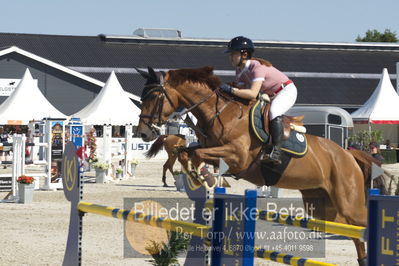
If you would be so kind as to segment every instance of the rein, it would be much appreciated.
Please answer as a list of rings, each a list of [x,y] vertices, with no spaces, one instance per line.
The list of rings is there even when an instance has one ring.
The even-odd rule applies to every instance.
[[[144,124],[151,129],[152,132],[159,132],[162,124],[161,117],[163,108],[164,96],[175,111],[177,109],[170,97],[165,88],[165,83],[162,82],[158,84],[154,83],[145,85],[144,88],[151,88],[141,99],[142,102],[149,96],[156,92],[161,92],[157,99],[158,102],[155,106],[150,115],[140,114],[139,118],[148,118],[151,120],[149,122],[143,121]],[[224,98],[229,101],[224,104],[220,110],[216,111],[214,115],[206,124],[212,124],[215,120],[224,110],[231,102],[236,103],[239,107],[241,112],[240,119],[242,118],[243,112],[242,108],[239,104],[235,102],[233,98],[228,98],[221,94],[220,95],[219,88],[213,92],[194,105],[188,108],[184,111],[178,114],[177,116],[182,119],[182,116],[188,113],[210,99],[214,95],[216,95]],[[207,138],[207,135],[202,131],[205,131],[194,124],[189,116],[184,121],[197,133]],[[156,125],[152,122],[155,118],[159,118]]]

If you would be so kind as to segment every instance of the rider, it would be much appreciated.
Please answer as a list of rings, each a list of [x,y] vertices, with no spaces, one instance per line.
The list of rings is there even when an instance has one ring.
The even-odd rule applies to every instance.
[[[259,93],[267,93],[272,99],[269,116],[270,122],[270,131],[272,138],[273,149],[267,160],[279,165],[281,162],[281,152],[280,148],[283,135],[282,115],[294,105],[297,97],[297,90],[293,82],[283,73],[278,70],[268,61],[256,58],[252,58],[255,49],[252,40],[243,36],[239,36],[232,39],[229,43],[225,52],[230,54],[230,60],[233,66],[236,67],[236,87],[224,83],[220,87],[222,91],[244,99],[252,100],[257,98]]]

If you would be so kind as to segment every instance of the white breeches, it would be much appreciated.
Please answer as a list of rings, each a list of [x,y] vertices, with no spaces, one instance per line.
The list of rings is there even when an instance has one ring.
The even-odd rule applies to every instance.
[[[293,82],[281,90],[272,101],[271,104],[269,116],[269,120],[272,120],[277,117],[282,115],[287,111],[295,104],[297,97],[297,89]]]

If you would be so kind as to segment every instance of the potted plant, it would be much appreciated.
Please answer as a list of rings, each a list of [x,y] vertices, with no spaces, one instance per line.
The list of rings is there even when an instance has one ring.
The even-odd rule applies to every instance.
[[[18,185],[18,189],[19,201],[21,203],[32,203],[33,199],[34,184],[33,183],[35,179],[32,177],[23,175],[17,178]]]
[[[131,171],[131,176],[133,176],[134,178],[135,174],[136,168],[139,163],[139,160],[135,158],[131,160],[130,161],[131,170],[130,173]]]
[[[116,171],[116,178],[118,179],[122,179],[123,173],[123,169],[121,168],[117,168]]]
[[[153,240],[152,239],[151,244],[147,245],[145,248],[152,257],[153,259],[149,261],[154,265],[158,266],[159,265],[180,265],[178,258],[179,254],[186,252],[189,244],[191,240],[191,237],[187,237],[184,233],[179,233],[172,231],[168,231],[168,236],[169,240],[166,244],[165,242],[160,243]]]
[[[98,158],[97,157],[89,158],[91,157],[87,158],[88,163],[91,165],[92,165],[97,162],[98,162]]]
[[[185,177],[186,179],[186,175],[183,171],[179,171],[175,170],[177,171],[173,171],[173,176],[175,180],[175,184],[177,191],[185,192],[184,179]]]
[[[110,165],[104,162],[98,161],[94,163],[93,166],[95,168],[96,174],[96,183],[105,183],[106,179],[106,171],[109,169]]]

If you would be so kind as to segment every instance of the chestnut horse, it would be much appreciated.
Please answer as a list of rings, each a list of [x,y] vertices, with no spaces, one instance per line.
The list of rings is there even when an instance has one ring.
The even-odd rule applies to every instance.
[[[169,135],[162,135],[158,137],[156,141],[152,144],[150,148],[145,154],[146,158],[152,158],[160,151],[163,146],[168,155],[168,159],[163,166],[162,182],[164,187],[168,187],[166,180],[166,173],[168,169],[173,176],[173,167],[177,158],[178,153],[176,147],[186,147],[186,141],[184,135],[175,135],[171,134]]]
[[[178,107],[185,107],[199,120],[197,125],[205,136],[200,142],[202,147],[196,149],[190,154],[182,152],[179,159],[183,166],[193,179],[199,178],[192,172],[194,168],[198,174],[203,162],[217,165],[220,157],[228,164],[230,173],[237,177],[242,178],[258,186],[265,186],[265,178],[260,171],[260,153],[262,144],[250,128],[249,119],[249,110],[254,103],[224,95],[219,91],[220,79],[214,75],[212,66],[196,69],[187,69],[173,70],[166,72],[155,72],[150,66],[147,72],[138,70],[143,77],[147,80],[142,93],[142,107],[138,129],[138,133],[144,141],[151,141],[158,137],[158,129]],[[312,202],[319,206],[319,202],[315,197],[327,199],[326,206],[327,220],[362,226],[367,226],[367,214],[365,188],[365,178],[353,155],[331,140],[307,134],[308,150],[305,156],[298,158],[292,158],[275,187],[300,190],[303,196],[304,202]],[[359,264],[364,266],[367,260],[364,243],[354,238]],[[317,212],[315,218],[322,219],[326,217],[317,217]]]

